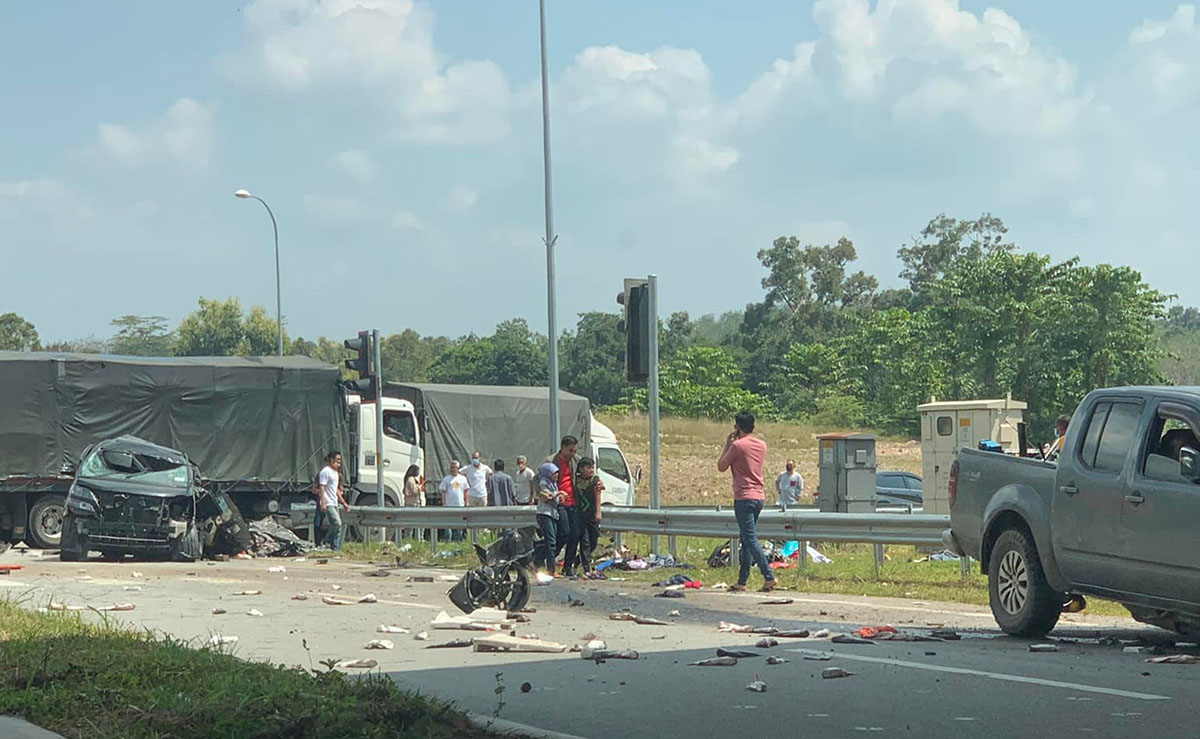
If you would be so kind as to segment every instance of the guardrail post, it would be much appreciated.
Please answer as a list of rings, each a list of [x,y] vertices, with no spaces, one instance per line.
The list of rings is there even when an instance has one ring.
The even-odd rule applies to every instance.
[[[970,573],[970,556],[963,555],[959,557],[961,577],[966,580]]]
[[[736,568],[740,567],[740,540],[738,536],[734,536],[730,538],[730,566]]]
[[[799,546],[797,554],[799,561],[799,567],[803,570],[807,569],[809,556],[807,551],[809,543],[806,539],[799,541]]]
[[[877,543],[873,545],[873,567],[875,579],[879,579],[880,575],[880,571],[884,558],[884,545]]]
[[[669,552],[673,558],[678,558],[676,547],[676,535],[668,535],[668,548]]]
[[[478,544],[478,529],[473,527],[469,529],[470,533],[470,540],[473,545]]]
[[[614,549],[618,556],[621,549],[623,545],[623,533],[618,531],[614,533],[613,539]]]

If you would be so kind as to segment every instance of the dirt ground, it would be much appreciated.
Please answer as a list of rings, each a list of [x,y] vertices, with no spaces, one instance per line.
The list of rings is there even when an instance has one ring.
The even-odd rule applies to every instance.
[[[661,505],[715,505],[727,502],[730,496],[728,475],[717,472],[715,463],[732,425],[706,420],[667,417],[661,420]],[[787,459],[794,459],[804,480],[806,493],[801,502],[811,502],[810,492],[816,489],[818,478],[817,461],[818,455],[817,436],[842,431],[838,429],[819,429],[794,423],[765,423],[757,430],[768,444],[767,469],[770,476],[783,472]],[[645,476],[649,470],[649,434],[647,417],[636,415],[601,415],[600,420],[613,429],[632,468],[642,467]],[[877,442],[877,469],[921,473],[921,451],[919,441],[881,437]],[[636,492],[637,505],[648,504],[648,477],[644,477]]]

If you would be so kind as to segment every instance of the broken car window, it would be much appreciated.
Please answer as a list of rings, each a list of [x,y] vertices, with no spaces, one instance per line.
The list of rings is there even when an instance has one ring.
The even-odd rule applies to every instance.
[[[143,482],[185,487],[189,479],[189,469],[186,463],[179,460],[147,454],[139,454],[113,450],[101,449],[93,452],[84,461],[79,470],[79,477],[135,479]]]

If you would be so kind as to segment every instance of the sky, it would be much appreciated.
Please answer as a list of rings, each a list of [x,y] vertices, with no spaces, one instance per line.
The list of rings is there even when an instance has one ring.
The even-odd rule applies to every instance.
[[[15,311],[35,324],[44,341],[109,336],[111,319],[128,314],[165,316],[173,323],[196,307],[198,297],[234,298],[275,311],[274,257],[270,219],[258,203],[233,198],[242,187],[268,201],[279,223],[283,312],[290,336],[345,338],[364,328],[451,335],[488,334],[499,320],[522,316],[543,333],[547,318],[537,1],[533,0],[271,0],[176,3],[130,0],[89,3],[48,0],[0,6],[0,214],[1,312]],[[661,312],[720,313],[762,298],[757,251],[786,234],[817,245],[851,237],[862,269],[898,286],[896,251],[938,213],[971,219],[986,211],[1003,218],[1020,247],[1059,258],[1132,265],[1152,285],[1188,305],[1200,303],[1200,285],[1191,272],[1200,163],[1200,33],[1194,5],[1165,2],[910,0],[727,1],[547,0],[559,327],[570,327],[583,310],[615,311],[622,278],[658,274]]]

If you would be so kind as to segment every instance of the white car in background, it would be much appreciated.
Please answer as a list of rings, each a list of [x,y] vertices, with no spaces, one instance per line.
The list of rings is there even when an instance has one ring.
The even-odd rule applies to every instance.
[[[601,505],[608,505],[628,507],[634,505],[634,487],[640,475],[640,469],[633,475],[612,430],[592,416],[590,424],[590,456],[595,460],[597,472],[605,488],[601,497]]]

